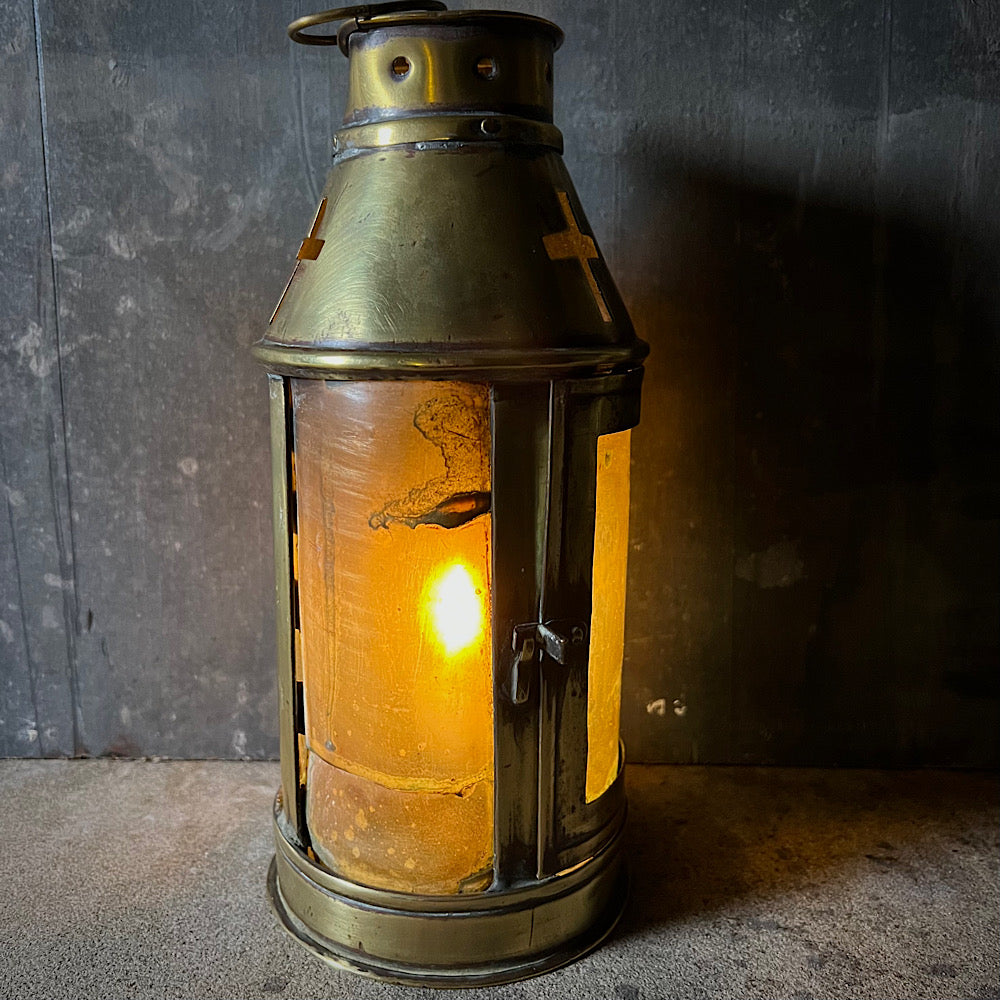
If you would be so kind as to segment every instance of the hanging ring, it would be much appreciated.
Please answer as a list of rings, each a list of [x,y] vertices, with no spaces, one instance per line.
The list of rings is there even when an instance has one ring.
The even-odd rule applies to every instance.
[[[403,11],[438,11],[447,9],[446,4],[437,0],[390,0],[390,2],[359,5],[331,9],[299,18],[288,25],[287,32],[292,40],[301,44],[314,45],[338,45],[338,34],[322,35],[305,33],[307,29],[325,23],[353,20],[359,22],[381,15]]]

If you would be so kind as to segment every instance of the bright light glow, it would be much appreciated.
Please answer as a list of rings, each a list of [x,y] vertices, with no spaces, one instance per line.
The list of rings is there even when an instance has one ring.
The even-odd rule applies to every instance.
[[[468,567],[461,563],[454,563],[438,574],[429,587],[427,608],[436,636],[448,655],[452,656],[464,650],[482,637],[484,618],[483,597]]]

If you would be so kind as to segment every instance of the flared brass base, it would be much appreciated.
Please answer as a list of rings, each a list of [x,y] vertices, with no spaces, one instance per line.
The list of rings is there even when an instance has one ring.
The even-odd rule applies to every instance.
[[[340,879],[316,864],[288,840],[276,822],[276,854],[269,869],[267,882],[269,899],[283,927],[316,955],[341,968],[381,980],[434,987],[462,987],[500,984],[528,978],[565,965],[596,947],[610,933],[621,915],[627,892],[627,878],[622,861],[620,835],[601,853],[566,874],[517,888],[451,896],[422,896],[375,889]]]

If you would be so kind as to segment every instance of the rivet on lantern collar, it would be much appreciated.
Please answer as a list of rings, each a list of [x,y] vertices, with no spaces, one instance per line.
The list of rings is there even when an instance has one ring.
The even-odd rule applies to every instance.
[[[442,3],[395,3],[334,9],[299,19],[287,29],[295,42],[339,47],[351,62],[344,126],[335,134],[333,166],[267,330],[253,352],[269,372],[282,780],[273,816],[276,853],[268,878],[269,896],[284,929],[325,961],[378,978],[436,987],[506,983],[561,966],[596,946],[612,930],[624,904],[624,759],[618,736],[627,554],[631,428],[638,422],[644,345],[634,331],[561,158],[562,138],[552,119],[553,57],[563,33],[539,17],[496,11],[447,11]]]

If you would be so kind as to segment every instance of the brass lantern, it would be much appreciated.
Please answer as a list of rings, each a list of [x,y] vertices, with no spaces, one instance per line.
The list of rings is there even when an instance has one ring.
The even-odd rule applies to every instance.
[[[338,965],[390,980],[445,987],[510,981],[554,968],[593,948],[614,926],[626,897],[620,844],[626,805],[618,729],[628,533],[629,430],[637,423],[645,344],[637,340],[563,164],[561,135],[552,122],[552,62],[562,32],[537,16],[491,11],[447,11],[440,3],[396,3],[323,12],[291,24],[296,42],[338,45],[351,61],[345,124],[335,133],[333,168],[290,279],[256,355],[269,371],[273,449],[282,781],[275,808],[276,855],[269,874],[269,895],[283,926],[315,952]],[[308,33],[323,21],[341,24],[336,36]]]

